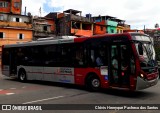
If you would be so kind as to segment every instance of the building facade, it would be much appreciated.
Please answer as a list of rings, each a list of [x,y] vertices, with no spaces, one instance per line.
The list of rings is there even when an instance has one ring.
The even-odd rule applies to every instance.
[[[82,17],[81,13],[82,13],[81,11],[73,10],[74,9],[71,9],[67,10],[62,13],[58,14],[57,19],[58,17],[57,22],[57,35],[61,35],[60,36],[64,35],[68,35],[72,36],[70,35],[81,36],[92,36],[93,34],[93,28],[94,24],[92,20],[88,18],[84,17]]]
[[[117,26],[117,33],[123,33],[125,29],[125,21],[120,19],[115,18],[117,19],[114,20],[118,23]]]
[[[100,22],[96,22],[94,25],[94,35],[96,35],[105,34],[107,30],[106,31],[107,27],[104,20]]]
[[[46,14],[46,18],[50,18],[54,20],[54,34],[57,36],[73,36],[71,35],[80,36],[87,36],[98,35],[108,33],[112,34],[119,33],[123,33],[124,30],[129,29],[130,29],[130,26],[125,24],[125,21],[123,20],[121,20],[111,16],[98,16],[92,17],[92,15],[90,14],[86,14],[86,17],[83,17],[82,15],[82,11],[80,11],[72,9],[67,9],[69,10],[63,11],[63,13],[56,12],[52,12],[47,15]]]
[[[117,32],[117,28],[118,22],[111,20],[106,20],[107,27],[107,31],[105,32],[112,34],[118,33]]]
[[[21,11],[22,7],[22,0],[0,0],[0,13],[8,13],[17,14],[21,14],[21,13],[22,9]]]
[[[22,0],[0,0],[0,56],[1,58],[2,45],[8,44],[12,44],[24,42],[31,41],[32,39],[32,21],[31,16],[21,15],[21,12]]]
[[[119,24],[115,21],[112,20],[116,18],[115,17],[109,16],[103,16],[99,15],[99,16],[92,17],[93,21],[96,23],[100,23],[100,22],[104,24],[105,27],[106,25],[106,33],[116,33],[117,31],[116,32],[117,24]]]
[[[39,38],[43,38],[56,36],[55,35],[55,22],[52,18],[40,17],[34,17],[33,20],[33,35],[34,39],[32,40],[35,40]]]

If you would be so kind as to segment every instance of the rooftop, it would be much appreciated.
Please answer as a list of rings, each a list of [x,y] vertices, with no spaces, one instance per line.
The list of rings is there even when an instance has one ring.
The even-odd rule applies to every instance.
[[[82,13],[82,11],[80,11],[72,9],[67,9],[69,10],[64,11],[64,13],[68,13],[76,15],[78,13]]]

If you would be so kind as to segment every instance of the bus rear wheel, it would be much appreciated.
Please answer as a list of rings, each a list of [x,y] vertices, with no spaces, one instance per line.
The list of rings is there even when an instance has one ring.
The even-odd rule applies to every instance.
[[[96,76],[89,76],[86,82],[87,82],[86,85],[87,85],[87,89],[90,91],[98,91],[100,88],[100,81],[98,77]]]
[[[19,72],[19,73],[18,77],[19,81],[24,82],[27,80],[26,76],[26,72],[22,70]]]

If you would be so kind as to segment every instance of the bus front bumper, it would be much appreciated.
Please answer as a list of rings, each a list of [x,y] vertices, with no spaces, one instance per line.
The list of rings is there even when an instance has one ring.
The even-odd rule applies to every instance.
[[[156,85],[159,79],[159,75],[156,79],[150,80],[151,81],[145,80],[143,79],[138,76],[137,79],[136,90],[140,90],[143,89]]]

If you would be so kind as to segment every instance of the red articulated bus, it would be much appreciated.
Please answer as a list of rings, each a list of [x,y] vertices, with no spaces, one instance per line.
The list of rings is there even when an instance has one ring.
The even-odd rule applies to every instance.
[[[112,88],[126,90],[132,90],[132,91],[144,89],[153,86],[157,84],[159,78],[155,52],[152,38],[147,35],[139,33],[126,33],[122,34],[110,34],[100,35],[89,37],[84,37],[78,38],[74,37],[66,39],[52,39],[35,41],[24,43],[15,44],[9,45],[4,45],[2,49],[2,74],[11,77],[13,76],[17,78],[21,81],[32,80],[40,80],[57,82],[74,84],[87,86],[87,88],[94,90],[101,88]]]

